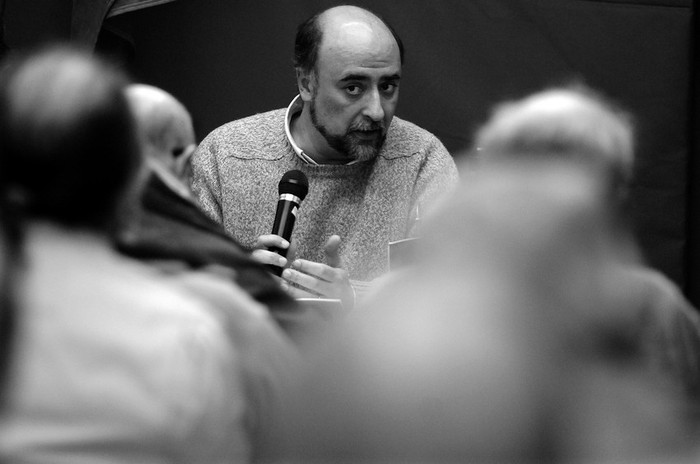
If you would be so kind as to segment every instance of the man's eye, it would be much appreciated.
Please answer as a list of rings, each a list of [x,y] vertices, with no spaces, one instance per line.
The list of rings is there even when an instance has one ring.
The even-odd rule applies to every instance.
[[[393,83],[385,83],[381,85],[381,90],[385,93],[392,93],[398,88],[397,84]]]
[[[357,85],[347,85],[345,89],[348,94],[353,95],[359,95],[361,92],[361,87]]]

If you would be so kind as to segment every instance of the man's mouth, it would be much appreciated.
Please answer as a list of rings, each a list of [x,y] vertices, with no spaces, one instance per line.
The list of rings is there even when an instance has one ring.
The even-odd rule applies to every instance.
[[[375,139],[381,136],[381,130],[379,129],[373,129],[371,130],[355,130],[354,133],[360,138],[366,140]]]

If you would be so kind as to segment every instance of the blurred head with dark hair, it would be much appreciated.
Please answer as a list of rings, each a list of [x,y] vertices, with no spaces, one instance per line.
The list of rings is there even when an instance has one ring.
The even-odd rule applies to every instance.
[[[122,73],[86,51],[63,45],[54,45],[13,60],[6,66],[0,78],[0,146],[3,170],[0,174],[0,185],[28,218],[48,220],[65,226],[106,230],[115,220],[120,202],[131,186],[140,166],[140,154],[130,111],[123,92],[127,80]]]

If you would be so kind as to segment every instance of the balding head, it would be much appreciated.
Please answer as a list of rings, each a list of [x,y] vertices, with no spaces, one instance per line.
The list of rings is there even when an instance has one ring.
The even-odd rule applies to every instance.
[[[611,188],[615,190],[625,190],[631,179],[633,164],[633,130],[629,117],[598,96],[586,89],[566,89],[562,88],[543,91],[518,101],[505,103],[497,107],[491,119],[477,134],[476,144],[482,153],[482,160],[487,161],[491,159],[525,161],[529,159],[571,160],[592,168],[601,170],[603,175],[610,177]]]
[[[341,6],[326,10],[303,23],[298,30],[295,48],[295,62],[299,94],[303,105],[301,116],[292,122],[292,133],[297,145],[316,161],[323,164],[344,163],[351,161],[367,161],[377,156],[383,145],[398,102],[402,65],[402,47],[400,41],[387,24],[371,12],[354,6]]]
[[[335,46],[340,43],[362,45],[366,47],[374,47],[382,45],[396,46],[399,53],[401,63],[403,63],[404,53],[403,43],[393,28],[385,21],[373,13],[365,9],[350,5],[345,5],[330,8],[311,17],[299,26],[296,37],[294,63],[296,68],[305,72],[309,72],[315,69],[321,47],[329,45]],[[381,43],[371,43],[378,39]]]
[[[136,119],[139,130],[143,152],[147,157],[157,160],[179,176],[181,175],[183,157],[189,157],[194,149],[195,145],[195,136],[190,114],[184,106],[175,97],[161,89],[153,86],[141,84],[132,84],[126,89],[126,94]]]

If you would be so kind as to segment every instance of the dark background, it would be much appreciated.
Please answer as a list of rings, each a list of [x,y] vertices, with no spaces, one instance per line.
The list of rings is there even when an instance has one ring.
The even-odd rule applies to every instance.
[[[694,212],[700,203],[697,135],[700,131],[697,91],[697,21],[692,0],[623,1],[547,0],[376,0],[353,2],[383,15],[399,31],[407,50],[397,115],[421,125],[438,136],[457,160],[465,155],[475,128],[487,118],[492,104],[550,86],[575,81],[587,83],[631,112],[636,118],[638,141],[638,163],[631,201],[634,225],[648,261],[679,284],[696,305],[700,307],[700,220]],[[117,58],[136,80],[159,86],[176,95],[192,112],[199,140],[225,121],[287,105],[296,92],[291,56],[296,25],[316,11],[339,2],[316,0],[178,0],[106,18],[95,43],[98,51]],[[78,38],[72,2],[65,0],[4,0],[5,44],[12,50],[53,38]]]

